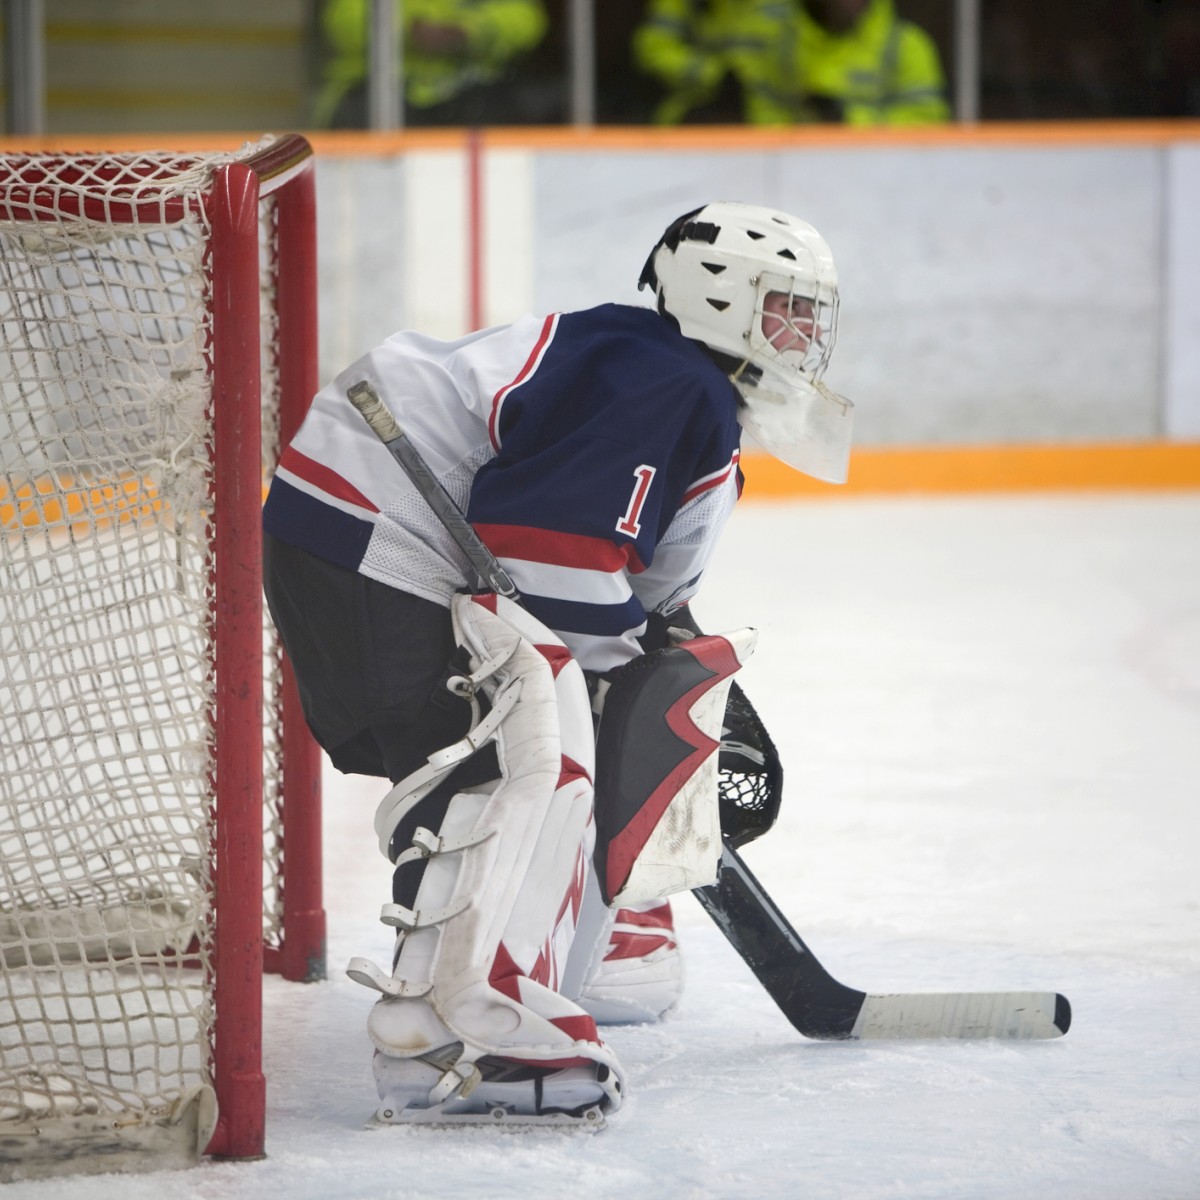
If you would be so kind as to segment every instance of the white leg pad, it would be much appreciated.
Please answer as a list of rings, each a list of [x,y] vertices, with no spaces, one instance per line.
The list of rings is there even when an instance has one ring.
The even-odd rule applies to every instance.
[[[582,671],[558,638],[517,606],[499,597],[456,597],[451,607],[458,642],[470,649],[473,682],[493,710],[517,699],[494,730],[501,780],[453,795],[440,829],[420,836],[415,844],[428,859],[412,911],[387,905],[384,918],[399,928],[397,961],[367,1024],[371,1040],[386,1059],[436,1055],[453,1042],[462,1049],[430,1094],[432,1105],[466,1094],[479,1083],[472,1064],[486,1057],[571,1070],[589,1065],[608,1110],[620,1103],[622,1072],[614,1054],[601,1042],[592,1017],[559,990],[581,903],[594,834],[591,816],[594,747],[590,707]],[[383,845],[405,810],[404,781],[385,798],[387,818],[376,822]],[[380,983],[360,960],[354,960],[352,976],[377,988]]]
[[[589,878],[576,939],[567,970],[564,991],[574,999],[601,1025],[655,1022],[667,1016],[678,1004],[684,987],[684,964],[675,931],[670,901],[661,899],[615,908],[605,906],[593,873]]]

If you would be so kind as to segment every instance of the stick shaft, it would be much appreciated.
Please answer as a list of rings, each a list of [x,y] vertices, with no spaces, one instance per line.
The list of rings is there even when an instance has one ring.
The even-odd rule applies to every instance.
[[[484,589],[518,601],[519,594],[511,578],[482,540],[456,503],[442,485],[369,382],[362,381],[352,385],[346,392],[350,401],[364,417],[466,557],[480,584]]]

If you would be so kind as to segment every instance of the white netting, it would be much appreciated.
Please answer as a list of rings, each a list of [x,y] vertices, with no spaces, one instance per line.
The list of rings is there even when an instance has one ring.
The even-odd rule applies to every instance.
[[[66,215],[57,220],[0,220],[0,728],[0,1121],[109,1112],[139,1121],[156,1119],[186,1092],[209,1082],[212,1026],[213,608],[210,329],[205,218],[197,199],[227,156],[185,160],[163,155],[111,160],[101,173],[70,161],[37,192],[39,211],[60,204]],[[136,201],[138,222],[80,218],[81,202]],[[0,188],[10,197],[22,177],[21,160],[0,160]],[[268,353],[264,398],[275,399],[273,360]],[[279,756],[277,735],[268,732],[269,755]],[[151,203],[162,206],[158,224],[145,213]],[[268,828],[274,831],[276,802],[272,792]]]

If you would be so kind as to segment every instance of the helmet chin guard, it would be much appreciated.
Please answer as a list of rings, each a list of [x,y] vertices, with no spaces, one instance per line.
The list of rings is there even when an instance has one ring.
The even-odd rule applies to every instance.
[[[731,378],[745,402],[738,420],[769,452],[802,472],[832,483],[846,479],[851,431],[851,403],[820,384],[836,340],[839,300],[837,275],[831,250],[817,230],[800,219],[772,208],[720,201],[700,208],[673,222],[649,256],[638,285],[654,289],[659,311],[675,320],[684,336],[699,341],[723,359],[732,359]],[[803,318],[769,316],[781,310]]]
[[[738,415],[739,424],[770,454],[807,475],[828,483],[844,483],[847,479],[852,436],[853,404],[818,381],[810,381],[792,371],[789,379],[779,379],[775,372],[764,374],[757,384],[735,378],[735,383],[743,399]]]

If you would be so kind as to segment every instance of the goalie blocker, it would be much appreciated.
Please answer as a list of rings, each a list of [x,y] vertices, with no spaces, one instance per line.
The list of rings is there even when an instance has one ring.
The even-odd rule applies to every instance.
[[[757,634],[748,628],[722,636],[700,635],[637,658],[605,677],[597,690],[600,713],[597,741],[595,869],[603,899],[612,907],[649,901],[714,883],[722,848],[718,764],[728,695],[733,676],[753,652]]]

